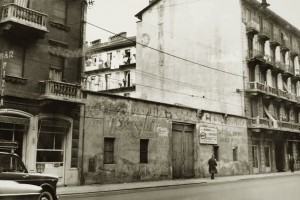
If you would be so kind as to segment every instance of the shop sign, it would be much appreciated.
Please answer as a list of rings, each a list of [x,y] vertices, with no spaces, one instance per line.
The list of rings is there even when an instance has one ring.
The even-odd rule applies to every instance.
[[[10,50],[11,51],[0,52],[0,106],[2,106],[4,105],[3,100],[4,102],[4,96],[5,80],[6,69],[7,63],[4,61],[11,58],[13,58],[14,51]]]
[[[215,144],[213,145],[217,144],[217,128],[207,127],[200,127],[199,136],[200,140],[200,144]]]

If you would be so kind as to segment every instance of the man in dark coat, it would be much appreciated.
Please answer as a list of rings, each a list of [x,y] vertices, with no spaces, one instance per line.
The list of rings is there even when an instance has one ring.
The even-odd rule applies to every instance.
[[[294,172],[294,167],[295,161],[293,157],[294,156],[291,156],[289,161],[289,165],[291,172]]]
[[[209,172],[211,175],[211,179],[214,179],[214,174],[217,173],[217,168],[216,170],[217,163],[214,155],[211,155],[213,156],[209,159],[208,163],[209,167]]]

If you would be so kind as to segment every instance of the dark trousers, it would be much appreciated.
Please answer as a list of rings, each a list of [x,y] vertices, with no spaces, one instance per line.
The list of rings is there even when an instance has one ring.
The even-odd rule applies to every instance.
[[[211,179],[214,179],[214,173],[211,173]]]

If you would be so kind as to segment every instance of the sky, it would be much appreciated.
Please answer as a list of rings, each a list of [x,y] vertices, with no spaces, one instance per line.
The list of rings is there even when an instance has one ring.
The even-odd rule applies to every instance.
[[[127,32],[127,36],[136,36],[136,22],[139,20],[134,16],[149,4],[149,0],[94,0],[94,5],[89,7],[87,11],[87,22],[105,29],[114,33]],[[300,29],[300,14],[299,10],[300,6],[300,0],[267,0],[268,3],[272,5],[268,8],[270,9],[299,29]],[[87,23],[86,32],[87,30],[86,41],[90,42],[94,40],[101,39],[101,41],[107,41],[108,37],[113,35],[112,34],[104,31],[88,24]],[[195,1],[196,0],[179,0],[183,2]]]

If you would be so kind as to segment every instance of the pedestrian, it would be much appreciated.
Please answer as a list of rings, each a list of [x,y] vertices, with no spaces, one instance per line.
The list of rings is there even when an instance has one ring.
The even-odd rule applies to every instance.
[[[289,165],[291,172],[294,172],[294,167],[295,161],[293,157],[294,156],[291,156],[289,161]]]
[[[214,174],[217,173],[217,167],[216,169],[217,163],[214,155],[212,155],[212,156],[208,161],[209,168],[209,172],[211,175],[211,179],[214,179]]]

